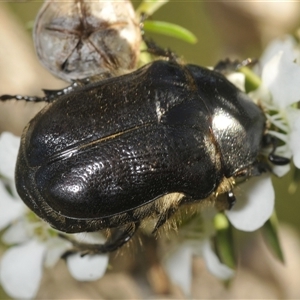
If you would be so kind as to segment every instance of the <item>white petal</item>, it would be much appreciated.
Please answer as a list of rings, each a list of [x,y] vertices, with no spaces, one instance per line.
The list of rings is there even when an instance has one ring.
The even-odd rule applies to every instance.
[[[0,173],[4,176],[12,180],[14,180],[15,165],[16,163],[19,146],[20,142],[20,138],[15,136],[12,134],[8,132],[3,132],[0,136]]]
[[[300,168],[300,118],[299,118],[294,121],[294,122],[291,134],[290,135],[290,146],[293,153],[293,159],[294,163],[297,168]]]
[[[3,255],[0,267],[0,278],[2,286],[8,295],[14,298],[31,299],[35,297],[38,290],[42,274],[42,269],[43,257],[46,249],[44,245],[36,241],[33,240],[20,246],[16,246],[8,249]]]
[[[67,241],[57,237],[53,237],[46,241],[47,250],[45,258],[44,265],[46,267],[53,267],[58,261],[65,252],[72,247],[71,243]]]
[[[0,180],[0,230],[4,228],[10,224],[12,222],[23,215],[25,213],[26,209],[26,208],[23,202],[18,198],[13,198],[8,192],[5,188],[4,184]]]
[[[286,35],[283,39],[278,39],[274,40],[268,45],[259,61],[260,67],[264,67],[277,53],[282,51],[282,52],[286,53],[287,56],[291,58],[290,59],[292,62],[296,57],[297,56],[294,49],[296,45],[295,39],[291,36]]]
[[[74,234],[71,236],[75,237],[76,240],[83,243],[87,243],[94,244],[103,243],[105,242],[105,238],[103,236],[100,232],[92,232],[88,233],[84,232],[85,233],[80,233]]]
[[[234,270],[231,269],[227,266],[220,262],[217,256],[213,250],[208,239],[204,241],[203,245],[202,254],[206,264],[207,269],[215,276],[220,279],[223,280],[227,280],[233,277],[235,273]]]
[[[29,239],[29,235],[27,230],[26,225],[23,219],[21,219],[11,225],[4,233],[2,237],[2,241],[8,245],[16,244],[20,244],[25,242]]]
[[[173,253],[168,257],[164,263],[165,268],[168,275],[171,281],[176,284],[181,288],[185,295],[189,296],[190,294],[192,275],[192,250],[191,246],[187,244],[183,244]]]
[[[272,174],[273,172],[276,176],[281,177],[288,173],[290,170],[290,164],[286,164],[288,165],[279,166],[275,165],[272,166]],[[286,155],[285,157],[287,157]]]
[[[300,86],[299,82],[300,74],[300,65],[293,62],[290,57],[283,52],[280,52],[274,56],[265,66],[262,73],[262,80],[264,85],[269,89],[272,94],[273,98],[273,102],[280,108],[284,108],[300,100]]]
[[[230,211],[226,211],[226,214],[233,226],[240,230],[247,231],[253,231],[261,227],[270,217],[273,211],[274,207],[274,201],[275,195],[271,179],[269,174],[265,174],[258,177],[254,177],[239,186],[239,190],[242,191],[242,195],[237,195],[237,202],[234,206]]]
[[[300,167],[300,151],[298,150],[295,154],[294,152],[293,161],[295,166],[299,169]]]
[[[245,91],[245,75],[241,73],[236,72],[229,74],[227,77],[227,79],[242,91],[246,92]]]
[[[86,255],[82,257],[77,253],[67,257],[67,265],[69,270],[71,274],[76,280],[83,281],[91,281],[96,280],[100,278],[104,275],[107,268],[109,258],[108,255]]]

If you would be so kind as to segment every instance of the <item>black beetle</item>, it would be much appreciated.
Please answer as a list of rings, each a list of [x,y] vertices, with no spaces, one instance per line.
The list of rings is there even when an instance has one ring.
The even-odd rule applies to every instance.
[[[182,65],[172,61],[159,60],[151,63],[130,74],[104,80],[73,89],[70,93],[57,97],[43,98],[50,103],[32,119],[23,131],[16,169],[16,179],[17,191],[25,203],[39,216],[58,230],[69,233],[96,231],[109,228],[119,228],[105,245],[92,245],[89,249],[99,253],[113,251],[128,241],[145,218],[156,217],[155,232],[181,205],[198,202],[207,198],[215,198],[222,193],[227,194],[229,202],[234,202],[233,187],[235,177],[259,175],[263,169],[258,159],[266,134],[266,119],[262,109],[218,72],[194,65]],[[275,163],[282,164],[289,162],[284,159],[276,161],[273,150],[271,156]],[[8,100],[14,96],[3,96],[0,100]],[[31,99],[15,96],[19,100]]]

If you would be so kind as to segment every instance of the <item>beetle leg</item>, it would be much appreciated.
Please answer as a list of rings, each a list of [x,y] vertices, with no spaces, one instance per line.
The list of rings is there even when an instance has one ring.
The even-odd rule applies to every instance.
[[[150,16],[146,13],[142,12],[140,15],[140,27],[142,38],[145,43],[147,47],[147,52],[155,56],[163,57],[168,59],[169,61],[178,62],[178,56],[172,51],[169,48],[165,49],[162,48],[155,43],[152,39],[146,38],[144,31],[144,25],[143,25],[145,21]]]
[[[263,138],[263,146],[266,146],[271,145],[272,147],[272,149],[268,156],[269,161],[275,165],[280,165],[278,166],[287,165],[290,161],[290,159],[280,156],[276,155],[275,152],[278,146],[278,138],[269,134],[266,134]]]
[[[82,256],[89,254],[102,254],[112,252],[116,250],[122,246],[130,240],[133,236],[139,227],[140,223],[136,222],[137,223],[130,223],[126,225],[123,229],[118,229],[114,231],[111,237],[103,244],[92,244],[79,242],[63,234],[59,234],[60,237],[72,243],[74,248],[68,251],[63,254],[63,258],[75,253],[81,252]]]
[[[20,100],[28,102],[51,102],[45,97],[30,96],[14,95],[1,95],[0,97],[0,101],[17,100],[19,101]]]
[[[214,71],[218,72],[224,75],[232,73],[237,71],[241,68],[243,67],[252,65],[256,63],[258,61],[249,58],[242,61],[236,60],[233,61],[229,59],[226,59],[218,62],[214,67]]]
[[[272,174],[272,169],[270,165],[265,161],[255,161],[254,163],[246,168],[239,172],[234,175],[236,180],[238,180],[238,183],[244,182],[246,180],[251,177],[255,176],[259,176],[266,172],[271,172]]]
[[[147,52],[155,56],[163,57],[168,59],[169,61],[178,62],[178,57],[174,52],[167,48],[168,49],[164,49],[157,45],[154,41],[143,36],[143,39],[147,47]]]
[[[178,209],[178,207],[172,206],[171,206],[163,213],[161,213],[158,219],[152,232],[153,235],[161,226],[165,224],[165,223]]]
[[[66,87],[62,89],[55,90],[51,90],[43,89],[44,94],[45,92],[45,98],[49,101],[47,102],[51,102],[58,97],[62,96],[63,95],[68,94],[73,91],[77,88],[84,85],[85,84],[81,84],[76,81],[77,82],[73,82],[71,85]]]
[[[77,88],[81,87],[95,81],[101,80],[109,77],[105,72],[105,75],[101,76],[102,77],[97,76],[80,80],[74,81],[71,85],[66,87],[62,89],[55,90],[51,90],[43,89],[43,91],[45,95],[44,97],[33,96],[13,95],[1,95],[0,97],[0,101],[16,100],[20,101],[18,100],[29,102],[48,102],[48,103],[52,102],[59,97],[63,95],[68,94],[72,92]]]
[[[13,95],[1,95],[0,98],[1,101],[14,100],[18,100],[29,102],[51,102],[57,98],[58,97],[71,92],[78,87],[84,85],[84,81],[82,81],[82,83],[75,82],[73,83],[69,86],[65,88],[57,90],[51,90],[43,89],[43,91],[45,95],[44,97],[33,96]]]
[[[49,101],[47,102],[51,102],[58,97],[62,96],[63,95],[68,94],[72,92],[78,88],[82,87],[93,82],[96,82],[116,76],[121,75],[116,72],[115,73],[111,72],[105,72],[100,74],[99,74],[89,77],[83,79],[79,79],[75,81],[70,85],[62,89],[55,90],[51,90],[43,89],[44,94],[45,92],[45,98]]]

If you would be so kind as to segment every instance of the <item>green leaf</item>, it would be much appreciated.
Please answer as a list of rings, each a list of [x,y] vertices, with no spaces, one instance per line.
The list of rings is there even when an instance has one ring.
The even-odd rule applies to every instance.
[[[144,22],[144,29],[145,31],[157,33],[162,34],[180,39],[189,43],[193,44],[197,42],[197,39],[195,35],[188,30],[178,25],[171,23],[160,21],[152,21],[148,20]]]
[[[300,169],[299,169],[295,167],[292,170],[292,179],[290,184],[288,188],[288,192],[291,194],[295,194],[297,190],[299,185],[300,185]]]
[[[252,70],[247,67],[242,67],[239,71],[245,75],[245,88],[247,93],[251,91],[256,90],[261,84],[261,78],[255,74]]]
[[[283,263],[284,263],[284,256],[281,248],[280,241],[278,237],[278,222],[275,210],[271,217],[264,225],[261,229],[265,241],[267,245],[271,250],[271,251],[277,259]]]
[[[214,224],[216,231],[215,242],[215,246],[216,252],[219,257],[220,261],[229,267],[233,269],[237,268],[236,267],[236,260],[234,246],[233,235],[232,230],[232,226],[228,220],[224,213],[219,213],[215,216],[214,220]]]
[[[162,6],[168,2],[168,0],[144,0],[139,6],[136,11],[136,13],[140,15],[141,13],[145,14],[149,16],[153,14],[156,11]]]

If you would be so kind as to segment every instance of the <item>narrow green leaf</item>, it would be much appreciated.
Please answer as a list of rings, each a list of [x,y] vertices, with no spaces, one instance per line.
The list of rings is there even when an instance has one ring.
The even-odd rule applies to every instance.
[[[233,235],[232,230],[232,226],[228,220],[224,213],[219,213],[215,216],[214,220],[215,230],[216,228],[215,244],[216,252],[219,257],[220,261],[229,267],[233,269],[237,268],[236,267],[236,260],[234,248]]]
[[[239,71],[245,75],[245,86],[246,92],[249,92],[257,89],[261,84],[261,78],[255,74],[252,70],[247,67],[242,67]]]
[[[284,256],[281,248],[280,241],[278,237],[278,222],[276,214],[275,210],[271,217],[264,225],[261,229],[265,241],[267,245],[276,258],[283,263],[284,263]]]
[[[296,168],[295,166],[292,170],[292,179],[290,184],[288,188],[288,192],[291,194],[295,194],[297,190],[300,183],[300,169]]]
[[[144,0],[139,6],[136,11],[137,14],[141,14],[143,13],[149,16],[150,16],[155,12],[162,6],[168,2],[168,0]]]
[[[154,21],[147,20],[144,24],[144,29],[145,31],[157,33],[162,34],[180,39],[189,43],[193,44],[197,42],[197,39],[195,35],[188,30],[178,25],[166,22],[160,21]]]

